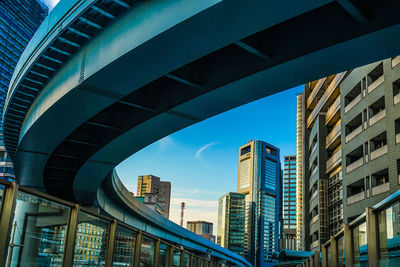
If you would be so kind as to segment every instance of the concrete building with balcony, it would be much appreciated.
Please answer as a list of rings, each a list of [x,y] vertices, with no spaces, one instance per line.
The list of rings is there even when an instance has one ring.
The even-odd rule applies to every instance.
[[[344,167],[343,179],[344,201],[344,222],[347,223],[360,215],[368,207],[372,206],[399,189],[400,177],[400,98],[400,56],[392,59],[388,59],[354,69],[341,84],[341,111],[343,132],[342,133],[342,159]]]
[[[343,223],[342,180],[341,139],[340,84],[347,75],[347,71],[305,84],[304,99],[303,144],[302,148],[303,160],[303,189],[304,199],[303,203],[304,235],[304,249],[309,250],[320,251],[320,247],[330,236],[338,232],[342,227]]]

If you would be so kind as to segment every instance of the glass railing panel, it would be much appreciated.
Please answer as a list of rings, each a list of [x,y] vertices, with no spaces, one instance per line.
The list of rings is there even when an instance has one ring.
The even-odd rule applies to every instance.
[[[184,253],[184,261],[183,263],[184,267],[189,267],[190,265],[190,258],[188,253]]]
[[[134,262],[135,245],[136,237],[136,233],[119,225],[118,224],[116,231],[115,240],[115,244],[113,254],[113,266],[118,266],[129,267],[133,266]]]
[[[29,194],[19,191],[17,198],[11,235],[9,253],[7,261],[11,266],[62,266],[62,262],[64,251],[67,225],[69,218],[70,208],[66,206]]]
[[[173,260],[172,267],[179,267],[180,265],[180,261],[181,251],[177,249],[174,249],[173,256]]]
[[[198,259],[196,256],[192,256],[192,265],[193,267],[197,267],[197,263]]]
[[[199,259],[199,265],[200,267],[204,267],[204,261],[201,259]]]
[[[342,234],[342,236],[338,238],[337,243],[337,250],[338,250],[337,254],[338,260],[337,258],[338,266],[339,267],[345,266],[345,262],[344,247],[344,237]]]
[[[154,256],[155,244],[155,240],[152,239],[146,236],[143,236],[142,238],[141,247],[140,258],[140,262],[139,266],[142,267],[148,267],[153,266],[154,262]]]
[[[109,221],[99,218],[85,212],[81,211],[78,214],[78,222],[76,232],[74,255],[74,266],[105,266],[105,261],[106,251],[109,233]]]
[[[398,202],[384,210],[378,213],[379,231],[380,253],[379,266],[400,266],[400,202]]]
[[[160,245],[159,258],[159,267],[164,267],[168,266],[169,258],[168,250],[169,246],[165,244],[161,243]]]
[[[367,241],[366,224],[365,222],[361,224],[352,229],[353,245],[353,266],[355,267],[368,266]]]

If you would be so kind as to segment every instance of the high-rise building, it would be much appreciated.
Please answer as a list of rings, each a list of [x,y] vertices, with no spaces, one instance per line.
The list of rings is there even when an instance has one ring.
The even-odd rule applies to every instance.
[[[400,63],[400,56],[392,59],[387,59],[354,69],[342,82],[340,98],[342,122],[342,130],[341,134],[343,171],[343,188],[344,222],[348,223],[364,212],[366,207],[371,207],[390,195],[400,189]]]
[[[283,231],[283,235],[280,241],[280,249],[285,249],[296,250],[296,186],[296,156],[285,156],[284,159],[283,182]]]
[[[244,231],[245,209],[245,194],[230,192],[219,198],[218,215],[218,223],[217,240],[217,244],[243,257],[244,255]]]
[[[143,197],[147,194],[156,194],[158,197],[158,201],[162,201],[165,203],[164,208],[164,213],[166,218],[169,218],[170,203],[171,189],[171,183],[166,181],[161,181],[159,177],[151,175],[138,176],[137,193],[137,197]]]
[[[331,236],[343,228],[343,223],[347,223],[364,212],[366,207],[371,207],[400,188],[400,81],[400,56],[374,63],[341,73],[306,84],[305,89],[305,103],[307,107],[306,114],[304,142],[304,182],[306,186],[304,192],[304,201],[305,213],[308,236],[311,240],[310,248],[315,250]]]
[[[343,227],[342,163],[340,155],[341,151],[340,132],[341,134],[340,99],[340,84],[347,75],[347,71],[305,84],[304,100],[303,141],[304,139],[303,150],[303,209],[305,218],[304,225],[304,246],[306,250],[311,249],[311,250],[320,251],[320,246]]]
[[[299,93],[296,98],[297,105],[296,114],[296,250],[305,250],[304,243],[304,214],[303,203],[304,199],[303,194],[303,141],[303,132],[304,110],[304,93]]]
[[[215,237],[213,234],[213,223],[204,221],[188,221],[187,224],[187,229],[215,243]]]
[[[281,213],[282,209],[281,200],[282,187],[281,182],[280,152],[278,148],[263,141],[252,141],[239,148],[238,185],[238,192],[245,194],[245,222],[244,253],[246,259],[256,266],[271,266],[273,261],[272,258],[273,253],[279,250],[279,241],[281,225]]]
[[[15,67],[23,51],[37,29],[48,13],[48,9],[44,4],[37,0],[1,0],[0,3],[0,129],[3,129],[3,109],[10,81]],[[2,133],[0,133],[0,178],[14,181],[15,177],[11,161],[8,157],[4,146]]]

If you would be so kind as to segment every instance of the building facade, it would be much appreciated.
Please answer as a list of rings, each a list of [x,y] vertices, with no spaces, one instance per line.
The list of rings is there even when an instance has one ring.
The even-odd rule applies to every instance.
[[[3,129],[3,111],[10,81],[15,67],[19,58],[33,35],[48,13],[48,9],[41,1],[35,0],[2,0],[0,3],[0,129]],[[8,157],[3,142],[3,136],[0,132],[0,178],[10,180],[15,180],[15,177],[11,161]]]
[[[296,250],[297,245],[296,242],[296,195],[297,197],[296,188],[296,156],[284,156],[283,182],[283,221],[283,235],[280,241],[280,249],[285,249]]]
[[[400,56],[392,59],[388,59],[354,69],[341,84],[341,94],[342,136],[341,140],[342,146],[344,206],[344,222],[347,223],[362,214],[366,207],[371,207],[390,195],[400,189],[400,65]]]
[[[171,183],[167,181],[161,181],[159,177],[151,175],[138,176],[137,193],[136,197],[143,197],[147,194],[156,194],[159,202],[165,202],[163,213],[166,218],[169,218],[170,203],[171,189]]]
[[[263,141],[251,141],[239,148],[238,185],[238,192],[245,194],[245,225],[244,248],[245,258],[256,266],[273,266],[272,254],[279,250],[279,240],[281,229],[281,213],[282,209],[281,200],[282,187],[281,182],[280,151],[277,147],[271,145]]]
[[[228,249],[233,252],[243,257],[244,255],[244,233],[245,211],[245,194],[230,192],[219,198],[218,215],[218,223],[217,240],[217,244]]]
[[[348,223],[363,213],[366,207],[371,207],[400,188],[400,88],[400,56],[367,65],[306,84],[305,89],[305,97],[306,115],[304,143],[304,184],[306,185],[304,206],[310,205],[305,209],[306,224],[310,227],[305,227],[311,242],[308,247],[314,250],[319,250],[319,246],[343,228],[343,223]]]
[[[213,223],[204,221],[188,221],[187,224],[187,229],[215,243],[216,239],[214,235],[213,234]]]
[[[303,193],[303,185],[304,181],[303,176],[303,132],[304,110],[304,93],[299,93],[296,98],[296,149],[296,250],[305,250],[304,243],[305,230],[304,223],[304,213],[303,204],[304,200]]]
[[[343,228],[343,201],[341,148],[340,84],[348,74],[348,72],[344,72],[324,78],[305,84],[304,99],[305,115],[303,123],[304,130],[303,141],[303,175],[304,197],[303,206],[305,219],[304,240],[304,246],[306,250],[310,249],[316,251],[321,251],[321,244],[325,243],[329,238]]]

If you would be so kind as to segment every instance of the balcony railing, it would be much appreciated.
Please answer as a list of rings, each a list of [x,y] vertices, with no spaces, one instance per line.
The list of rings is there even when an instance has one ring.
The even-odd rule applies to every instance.
[[[341,132],[341,123],[339,122],[332,130],[327,136],[326,139],[326,148],[328,148],[339,136],[340,138]]]
[[[347,134],[345,139],[347,144],[351,140],[358,135],[362,132],[362,125],[361,125],[358,127],[350,133],[348,135]]]
[[[383,110],[376,114],[372,117],[369,119],[369,123],[370,127],[374,124],[381,120],[382,119],[386,116],[386,109]]]
[[[396,133],[395,141],[396,139],[396,144],[400,143],[400,133],[399,133],[397,135]]]
[[[400,62],[400,56],[398,56],[392,59],[392,68],[396,67]]]
[[[345,106],[345,113],[347,113],[357,104],[361,101],[361,93],[355,97],[350,103]]]
[[[372,196],[373,196],[389,191],[390,187],[389,186],[389,182],[373,187],[372,190]]]
[[[364,192],[360,192],[360,193],[354,195],[347,198],[347,204],[349,205],[354,203],[365,199],[365,195]]]
[[[326,170],[327,174],[329,172],[341,162],[341,158],[342,152],[341,154],[341,149],[340,149],[328,159],[326,163]]]
[[[311,203],[318,194],[318,190],[316,191],[311,195],[310,202]]]
[[[349,173],[354,170],[362,166],[364,161],[362,156],[360,159],[359,159],[347,166],[346,171],[346,173]]]
[[[377,149],[372,152],[371,153],[371,160],[373,160],[388,153],[388,146],[386,145],[383,146]]]
[[[339,110],[340,108],[340,97],[337,97],[337,98],[328,110],[326,114],[326,120],[325,124],[327,124]]]
[[[319,80],[318,81],[314,87],[314,88],[310,94],[310,95],[307,100],[307,107],[309,107],[315,98],[315,97],[322,87],[322,86],[326,80],[326,78],[323,78]]]
[[[312,148],[310,155],[312,155],[315,151],[317,148],[317,144],[315,144]]]
[[[318,167],[315,167],[311,173],[310,177],[312,178],[316,173],[318,169]]]
[[[380,85],[384,82],[384,75],[381,76],[371,84],[368,87],[368,94],[369,94],[374,90]]]
[[[400,93],[398,93],[398,94],[394,96],[394,105],[396,105],[396,104],[400,103]]]
[[[319,217],[318,213],[317,215],[316,215],[311,219],[310,224],[313,224],[318,221]]]
[[[398,182],[400,185],[400,174],[398,174]]]

